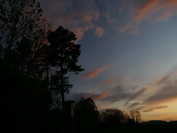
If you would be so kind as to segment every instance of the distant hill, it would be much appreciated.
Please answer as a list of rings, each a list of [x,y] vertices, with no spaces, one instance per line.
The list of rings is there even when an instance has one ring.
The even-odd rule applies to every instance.
[[[177,125],[177,120],[175,121],[171,121],[168,123],[176,123]]]
[[[143,124],[155,124],[160,123],[158,124],[163,123],[168,123],[166,121],[160,120],[151,120],[149,121],[140,123]]]

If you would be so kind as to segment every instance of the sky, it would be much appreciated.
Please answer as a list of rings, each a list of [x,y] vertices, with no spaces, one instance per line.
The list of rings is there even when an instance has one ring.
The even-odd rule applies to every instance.
[[[73,74],[69,74],[70,83],[72,83],[73,87],[70,91],[69,95],[66,95],[66,99],[78,101],[81,97],[86,98],[91,97],[95,102],[99,110],[103,110],[109,108],[117,108],[124,111],[134,110],[138,110],[141,112],[143,121],[154,120],[167,120],[165,121],[177,120],[177,0],[49,0],[39,0],[41,6],[48,21],[52,23],[52,29],[54,30],[61,25],[75,33],[77,37],[77,43],[81,45],[81,56],[80,54],[78,65],[82,65],[85,70],[77,75]]]

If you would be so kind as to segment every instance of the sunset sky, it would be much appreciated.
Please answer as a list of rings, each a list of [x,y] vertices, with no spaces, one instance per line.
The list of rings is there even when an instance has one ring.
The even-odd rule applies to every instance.
[[[66,99],[73,99],[77,101],[82,97],[87,98],[91,96],[96,103],[99,110],[103,110],[107,108],[117,108],[126,111],[133,109],[141,111],[143,121],[156,119],[161,120],[177,120],[177,0],[40,0],[40,3],[46,17],[52,24],[52,28],[56,29],[60,24],[76,34],[78,39],[77,43],[81,44],[81,55],[78,64],[84,66],[82,67],[86,70],[78,75],[70,74],[70,82],[74,85]]]

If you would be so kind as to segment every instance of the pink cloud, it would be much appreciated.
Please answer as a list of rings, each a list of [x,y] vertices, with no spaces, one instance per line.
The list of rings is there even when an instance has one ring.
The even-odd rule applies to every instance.
[[[113,78],[106,80],[101,83],[100,85],[103,86],[112,82],[116,80],[116,78]]]
[[[98,20],[100,17],[100,12],[96,5],[94,1],[79,1],[81,0],[72,1],[68,2],[64,0],[58,0],[60,1],[54,0],[42,2],[44,1],[40,0],[44,8],[44,11],[48,11],[46,13],[46,15],[52,22],[54,29],[61,25],[65,27],[74,32],[77,36],[78,40],[81,40],[83,37],[85,32],[94,28],[95,26],[94,22]]]
[[[109,67],[111,66],[109,65],[105,65],[107,66],[104,66],[93,71],[86,74],[81,77],[81,79],[90,79],[95,77],[101,73],[103,71]]]
[[[107,91],[93,98],[94,101],[97,101],[102,99],[108,96],[110,93],[111,92]]]
[[[141,21],[148,17],[152,16],[154,17],[153,20],[159,21],[163,21],[168,19],[172,16],[177,14],[177,0],[150,0],[148,1],[141,6],[138,10],[137,14],[135,15],[135,19],[139,21]]]
[[[103,36],[105,32],[105,30],[101,27],[96,27],[95,30],[95,36],[99,37],[98,38]]]
[[[133,8],[132,11],[131,9],[129,15],[124,25],[118,27],[119,34],[120,33],[128,32],[132,34],[136,34],[140,32],[139,29],[139,25],[144,21],[153,21],[158,22],[167,20],[171,18],[172,16],[177,15],[177,0],[149,0],[143,3],[138,7],[136,12],[133,12],[137,9]]]
[[[92,29],[94,27],[92,26],[87,26],[83,27],[76,27],[71,30],[76,34],[77,40],[82,40],[83,37],[85,32]]]
[[[145,18],[143,17],[146,17],[149,13],[150,11],[151,13],[151,9],[156,5],[159,0],[150,0],[148,1],[142,5],[139,9],[137,14],[135,16],[136,21],[137,20],[141,20]]]
[[[117,22],[117,17],[115,17],[115,14],[120,13],[122,12],[123,8],[119,1],[111,1],[111,2],[106,0],[102,1],[89,0],[85,1],[79,0],[72,0],[68,2],[69,1],[63,0],[49,0],[51,1],[43,0],[39,0],[46,16],[52,23],[52,28],[54,29],[58,28],[59,24],[70,30],[74,32],[76,32],[78,40],[82,40],[86,31],[93,30],[93,34],[97,37],[101,37],[104,35],[105,31],[102,27],[99,26],[100,23],[94,23],[103,18],[105,19],[107,23],[112,24]]]

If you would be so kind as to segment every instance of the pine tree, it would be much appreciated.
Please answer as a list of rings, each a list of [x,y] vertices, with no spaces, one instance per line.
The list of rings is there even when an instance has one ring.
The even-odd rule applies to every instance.
[[[77,39],[75,34],[67,29],[65,29],[61,26],[54,31],[50,32],[48,36],[48,40],[50,44],[48,50],[48,55],[46,61],[49,62],[49,65],[51,68],[52,66],[55,71],[55,72],[51,77],[51,84],[52,82],[51,86],[54,91],[57,92],[57,95],[61,94],[61,100],[62,106],[65,100],[64,95],[64,94],[69,92],[69,88],[73,87],[71,86],[73,85],[69,84],[68,78],[66,75],[67,73],[72,72],[77,73],[82,71],[85,70],[80,67],[82,66],[75,64],[78,62],[78,58],[80,55],[80,45],[75,43],[74,41]],[[59,98],[58,101],[60,101]]]

